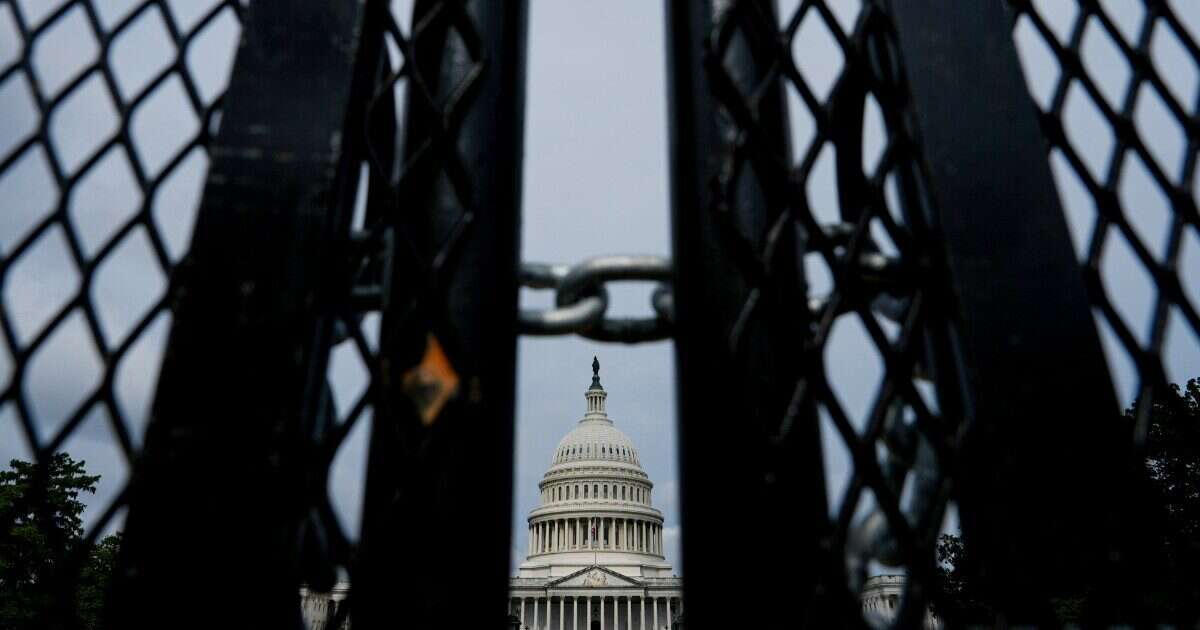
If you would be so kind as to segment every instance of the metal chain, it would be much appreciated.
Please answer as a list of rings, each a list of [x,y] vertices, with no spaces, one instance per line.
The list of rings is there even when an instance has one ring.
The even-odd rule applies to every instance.
[[[555,307],[547,310],[521,309],[519,316],[519,329],[521,334],[542,336],[576,334],[598,341],[636,343],[666,339],[672,337],[673,321],[673,299],[670,285],[672,270],[670,261],[660,257],[644,255],[618,255],[590,258],[572,267],[559,264],[528,263],[522,264],[520,282],[522,287],[537,289],[552,289],[556,291]],[[643,318],[619,318],[606,316],[609,303],[607,284],[615,281],[656,281],[660,283],[652,295],[651,304],[656,316]]]
[[[574,266],[540,263],[523,263],[519,281],[522,287],[543,290],[552,289],[556,291],[555,307],[548,309],[521,309],[519,316],[519,332],[526,335],[545,336],[577,334],[590,339],[607,342],[636,343],[671,338],[674,321],[674,302],[671,281],[672,270],[670,261],[664,258],[646,255],[615,255],[588,259]],[[607,284],[616,281],[658,281],[659,285],[650,298],[655,317],[642,318],[619,318],[606,316],[609,303]],[[860,254],[857,268],[864,283],[884,286],[897,285],[903,274],[897,259],[873,251]],[[826,237],[841,245],[853,232],[853,224],[840,223],[823,226]],[[825,298],[813,297],[809,307],[818,315],[825,306]]]

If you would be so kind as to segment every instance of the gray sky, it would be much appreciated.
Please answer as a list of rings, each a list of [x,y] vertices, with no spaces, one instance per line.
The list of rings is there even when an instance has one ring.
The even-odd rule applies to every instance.
[[[607,253],[669,254],[663,3],[640,0],[600,3],[581,0],[533,0],[530,22],[523,239],[524,260],[569,263]],[[680,570],[672,347],[666,342],[630,347],[569,339],[522,339],[519,345],[513,560],[519,562],[526,546],[524,519],[537,500],[536,484],[550,461],[552,449],[581,416],[592,355],[599,355],[612,418],[633,439],[656,486],[654,502],[666,515],[667,556]],[[112,152],[79,185],[68,206],[87,256],[143,201],[132,186],[131,161],[138,160],[153,175],[197,127],[178,81],[157,92],[131,122],[136,156]],[[81,318],[73,316],[34,359],[26,386],[43,436],[49,435],[98,381],[100,365]],[[38,242],[11,271],[2,293],[25,340],[78,288],[79,279],[67,257],[63,233],[56,229]],[[141,234],[128,238],[99,269],[92,295],[111,345],[120,340],[166,285]],[[0,179],[0,252],[6,251],[55,205],[57,192],[42,154],[33,150]],[[859,324],[848,317],[836,327],[826,355],[829,375],[841,402],[855,418],[863,418],[883,371]],[[104,85],[93,78],[53,119],[49,135],[70,171],[118,125]],[[150,200],[172,257],[185,248],[207,159],[196,150]],[[97,43],[77,11],[56,27],[34,51],[35,72],[51,93],[69,81],[95,53]],[[122,98],[133,93],[159,69],[170,50],[157,15],[118,39],[111,53]],[[118,370],[116,381],[121,408],[136,421],[145,415],[169,321],[161,317]],[[104,506],[124,479],[123,462],[108,438],[104,412],[94,412],[66,448],[104,478],[93,506]],[[187,58],[206,102],[219,92],[227,74],[238,26],[227,14],[197,39]],[[1120,311],[1142,335],[1154,288],[1118,241],[1102,271]],[[1154,253],[1162,252],[1169,208],[1139,166],[1131,165],[1120,193],[1136,227]],[[366,430],[363,422],[337,459],[330,489],[349,529],[357,525]],[[819,95],[826,92],[843,64],[822,25],[806,22],[792,50]],[[1067,134],[1092,166],[1103,169],[1111,152],[1111,136],[1083,93],[1067,102]],[[1177,178],[1184,137],[1153,97],[1145,97],[1134,119],[1156,158]],[[37,123],[25,80],[0,83],[0,156],[6,155]],[[1194,104],[1200,72],[1167,31],[1156,33],[1152,54],[1172,89],[1190,109]],[[1087,35],[1083,59],[1109,98],[1119,98],[1130,73],[1101,35]],[[1200,341],[1180,322],[1172,323],[1165,354],[1169,376],[1178,383],[1200,374]],[[1095,215],[1090,201],[1059,158],[1051,158],[1074,234],[1085,239]],[[1017,35],[1034,99],[1043,104],[1057,73],[1026,26]],[[827,148],[807,190],[821,217],[834,217],[833,152]],[[364,384],[351,353],[336,351],[331,374],[340,405]],[[1200,235],[1188,230],[1181,273],[1193,304],[1200,305]],[[649,284],[620,285],[612,294],[617,315],[648,314]],[[840,496],[847,474],[845,451],[836,437],[825,431],[830,495]],[[0,409],[0,459],[26,456],[10,405]],[[1128,403],[1136,384],[1131,364],[1103,331],[1122,401]],[[0,69],[21,51],[8,5],[0,5]],[[1125,32],[1135,34],[1141,19],[1141,0],[1102,1]],[[1073,20],[1075,2],[1042,0],[1035,3],[1064,38]],[[1200,2],[1171,2],[1195,38],[1200,40]],[[793,143],[806,147],[813,134],[811,118],[793,107]],[[167,3],[184,28],[198,17],[198,0],[172,0]],[[105,27],[114,24],[132,0],[97,1]],[[18,0],[18,6],[37,19],[59,0]],[[833,2],[840,24],[851,25],[858,1]],[[548,293],[524,292],[523,306],[549,306]],[[876,154],[880,133],[868,123],[866,155]],[[12,358],[0,350],[0,383],[8,379]],[[789,13],[798,1],[780,2]],[[828,288],[816,277],[815,292]]]

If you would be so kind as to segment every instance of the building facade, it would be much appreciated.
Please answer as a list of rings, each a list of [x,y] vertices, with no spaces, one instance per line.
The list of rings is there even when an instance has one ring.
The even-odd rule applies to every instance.
[[[682,579],[674,575],[663,553],[663,517],[652,501],[654,484],[643,469],[633,442],[609,418],[606,409],[607,394],[600,383],[598,362],[594,358],[592,385],[585,391],[586,411],[577,424],[557,445],[550,466],[539,485],[540,502],[527,518],[529,542],[526,559],[510,582],[508,607],[512,623],[523,630],[642,630],[679,628],[682,617]]]

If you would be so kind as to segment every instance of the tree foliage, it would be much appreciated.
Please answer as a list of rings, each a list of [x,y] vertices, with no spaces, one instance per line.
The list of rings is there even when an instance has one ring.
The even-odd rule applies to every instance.
[[[9,470],[0,471],[0,628],[18,630],[47,627],[48,620],[66,616],[64,624],[89,630],[99,627],[104,592],[113,569],[120,542],[120,533],[109,536],[90,549],[85,542],[82,517],[85,507],[80,498],[83,493],[94,494],[100,477],[86,474],[85,462],[77,462],[64,452],[51,457],[44,466],[18,460],[11,460]],[[75,605],[64,607],[60,599],[63,592],[75,592]]]
[[[1169,393],[1154,403],[1148,432],[1146,465],[1153,502],[1157,508],[1146,534],[1153,538],[1155,572],[1149,604],[1158,610],[1163,620],[1194,622],[1200,618],[1200,582],[1195,577],[1195,572],[1200,565],[1200,379],[1191,379],[1182,390],[1173,384]]]
[[[966,546],[961,537],[944,534],[939,537],[937,548],[938,573],[937,588],[932,599],[932,607],[938,617],[952,622],[954,626],[965,625],[988,624],[996,617],[987,595],[979,591],[977,582],[970,578],[970,571],[974,569]]]

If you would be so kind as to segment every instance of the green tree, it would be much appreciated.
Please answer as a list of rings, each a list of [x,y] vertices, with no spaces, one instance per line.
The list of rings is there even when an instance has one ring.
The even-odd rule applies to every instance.
[[[0,471],[0,628],[15,630],[46,627],[47,615],[52,612],[61,615],[64,611],[57,597],[63,584],[70,584],[76,595],[74,608],[66,610],[75,627],[98,628],[103,597],[120,543],[120,534],[109,536],[91,549],[85,547],[82,517],[85,506],[80,499],[83,493],[94,493],[100,477],[86,474],[85,462],[77,462],[65,453],[57,453],[43,466],[18,460],[11,460],[9,470]]]
[[[972,566],[967,547],[961,538],[953,535],[944,534],[939,537],[937,548],[938,578],[932,601],[933,612],[953,626],[974,625],[989,625],[995,618],[995,613],[986,596],[978,591],[976,583],[968,576]]]
[[[1152,410],[1146,448],[1146,465],[1149,485],[1157,513],[1147,516],[1150,526],[1147,533],[1153,540],[1154,583],[1151,589],[1149,605],[1161,620],[1190,624],[1200,619],[1200,584],[1195,578],[1195,570],[1200,564],[1200,379],[1190,379],[1184,388],[1172,385],[1168,393],[1156,400]],[[1126,413],[1132,419],[1132,409]]]

